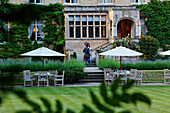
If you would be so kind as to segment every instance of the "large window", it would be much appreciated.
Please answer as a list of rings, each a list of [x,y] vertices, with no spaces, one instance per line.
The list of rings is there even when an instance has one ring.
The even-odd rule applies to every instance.
[[[113,0],[99,0],[99,4],[109,3],[113,3]]]
[[[78,3],[78,0],[65,0],[64,3]]]
[[[33,4],[42,4],[42,0],[28,0],[28,3]]]
[[[27,37],[29,37],[31,41],[37,40],[38,41],[42,41],[43,35],[42,28],[43,30],[43,21],[41,20],[36,20],[32,22],[29,28],[29,36]]]
[[[138,4],[145,3],[147,1],[143,0],[132,0],[133,5],[134,4]]]
[[[75,16],[71,15],[69,17],[69,37],[72,38],[106,38],[106,15],[73,15]]]

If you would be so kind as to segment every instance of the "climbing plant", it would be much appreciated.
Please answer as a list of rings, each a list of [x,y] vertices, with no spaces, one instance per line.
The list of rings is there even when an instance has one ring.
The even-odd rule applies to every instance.
[[[55,4],[51,4],[48,6],[47,6],[49,10],[46,11],[43,15],[42,19],[45,20],[44,25],[45,25],[43,29],[44,33],[46,33],[45,37],[43,39],[44,43],[48,46],[50,45],[54,45],[54,50],[56,50],[62,52],[63,52],[63,49],[61,49],[65,43],[64,36],[64,17],[62,11],[63,6],[61,4],[57,3]]]
[[[136,6],[141,9],[141,14],[143,14],[146,19],[145,23],[147,27],[148,33],[147,31],[147,35],[150,35],[157,39],[160,43],[160,48],[161,46],[164,50],[168,49],[167,45],[170,45],[170,1],[165,1],[151,0],[148,4]]]
[[[6,2],[2,2],[4,4],[0,3],[0,30],[1,28],[0,35],[0,42],[7,41],[9,42],[6,44],[0,45],[1,48],[0,53],[1,51],[0,57],[6,58],[9,57],[17,57],[22,53],[29,51],[36,48],[32,45],[32,43],[28,37],[28,28],[32,20],[33,20],[41,18],[45,20],[44,23],[45,26],[43,30],[45,34],[44,43],[47,46],[52,45],[50,44],[55,45],[53,49],[58,51],[63,52],[64,38],[64,17],[62,11],[62,5],[58,3],[54,4],[51,4],[47,6],[43,5],[29,4],[10,4]],[[10,23],[10,27],[8,36],[1,30],[5,28],[5,27],[1,25],[5,25],[5,21],[9,21]],[[4,7],[2,9],[1,5],[2,6]]]
[[[3,45],[2,44],[2,49],[0,51],[1,52],[0,57],[6,58],[9,57],[17,57],[21,55],[19,54],[32,50],[32,45],[30,39],[28,39],[28,27],[29,26],[25,25],[15,22],[16,23],[11,23],[10,27],[12,27],[9,30],[9,34],[10,34],[8,39],[8,43]]]

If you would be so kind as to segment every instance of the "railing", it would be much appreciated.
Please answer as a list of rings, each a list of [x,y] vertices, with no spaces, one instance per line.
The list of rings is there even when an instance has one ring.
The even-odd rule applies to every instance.
[[[101,47],[102,47],[107,44],[109,44],[109,42],[107,42],[91,50],[92,51],[96,50]]]

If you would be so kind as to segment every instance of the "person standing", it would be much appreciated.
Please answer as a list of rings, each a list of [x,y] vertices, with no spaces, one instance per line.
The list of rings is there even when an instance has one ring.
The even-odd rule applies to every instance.
[[[87,46],[83,49],[84,55],[84,57],[86,64],[89,64],[88,60],[89,61],[90,54],[89,51],[90,53],[88,46],[88,44],[85,45]]]
[[[88,43],[89,53],[90,55],[88,59],[88,63],[90,63],[90,59],[91,53],[90,43]]]

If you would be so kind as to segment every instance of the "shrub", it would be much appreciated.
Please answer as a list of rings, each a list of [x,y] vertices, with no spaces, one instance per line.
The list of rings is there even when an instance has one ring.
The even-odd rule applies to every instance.
[[[120,46],[123,46],[130,49],[137,51],[141,50],[140,49],[140,47],[139,47],[137,42],[133,41],[132,42],[133,37],[130,37],[129,35],[126,37],[122,39],[124,40],[120,41],[119,40],[114,42],[113,45],[112,49],[113,48]]]
[[[128,63],[122,64],[122,69],[124,69],[129,70],[133,68],[134,69],[135,68],[139,70],[160,70],[168,68],[170,68],[170,62],[168,61],[169,62],[159,61],[150,62],[152,61],[149,61],[145,62],[139,62],[135,64]]]
[[[41,61],[37,62],[34,62],[30,60],[4,60],[0,65],[0,70],[3,72],[22,72],[24,70],[38,71],[42,70],[42,63]],[[60,69],[58,68],[62,67],[62,62],[58,61],[49,61],[45,63],[44,66],[44,70],[49,71],[47,70],[51,70]]]
[[[156,58],[159,47],[159,41],[157,39],[150,36],[144,36],[140,38],[139,43],[141,51],[143,54],[143,59],[146,60],[155,60],[155,58]]]
[[[118,62],[112,59],[103,59],[99,61],[97,65],[98,65],[99,69],[110,68],[115,69],[119,69],[120,65]]]
[[[67,83],[71,83],[79,81],[78,80],[87,76],[87,73],[84,72],[85,63],[81,61],[75,60],[77,59],[71,59],[73,60],[66,61],[63,65],[63,70],[65,70],[65,82]]]

